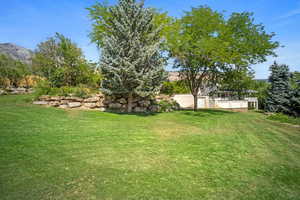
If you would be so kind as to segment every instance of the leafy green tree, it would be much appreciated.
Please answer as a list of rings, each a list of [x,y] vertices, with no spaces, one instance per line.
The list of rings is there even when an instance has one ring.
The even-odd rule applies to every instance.
[[[132,113],[132,102],[134,96],[139,96],[146,97],[158,93],[162,85],[162,81],[167,77],[163,67],[166,61],[160,50],[162,44],[161,33],[161,29],[156,26],[155,19],[155,13],[153,9],[145,8],[143,2],[137,2],[134,0],[119,0],[117,5],[108,7],[98,4],[89,9],[94,22],[92,34],[92,41],[96,42],[101,48],[101,55],[100,68],[103,76],[102,87],[103,92],[110,95],[121,95],[128,99],[127,111]]]
[[[254,72],[250,70],[243,68],[241,69],[235,69],[225,72],[224,77],[221,81],[221,85],[220,89],[223,90],[228,90],[236,93],[239,100],[243,99],[248,93],[248,91],[252,89],[254,84],[254,79],[253,81],[254,76]]]
[[[57,32],[55,36],[50,38],[46,41],[39,44],[35,52],[35,55],[33,59],[33,69],[37,74],[46,78],[50,81],[52,87],[75,86],[81,84],[90,84],[96,75],[92,66],[94,66],[85,59],[83,54],[80,48],[74,43],[69,39],[62,35]]]
[[[291,95],[290,76],[289,69],[287,65],[280,65],[275,62],[270,68],[271,74],[270,78],[269,76],[269,81],[271,85],[268,90],[267,93],[266,105],[265,110],[269,112],[281,112],[287,114],[291,113],[290,112],[290,99]]]
[[[222,14],[207,7],[197,7],[186,13],[182,18],[175,21],[172,26],[172,31],[168,33],[166,37],[168,42],[169,49],[171,56],[175,58],[175,66],[180,72],[181,76],[185,81],[191,93],[194,97],[194,110],[197,110],[197,97],[203,85],[210,86],[214,85],[221,80],[221,74],[227,71],[239,69],[242,66],[248,66],[266,61],[266,56],[275,55],[274,50],[279,46],[278,42],[272,42],[273,33],[267,34],[262,24],[254,24],[254,20],[251,13],[233,13],[227,21]]]
[[[258,103],[259,109],[260,109],[264,110],[266,105],[267,92],[270,85],[267,81],[263,80],[254,80],[253,85],[251,89],[257,91],[255,92],[258,92],[253,95],[258,98]]]
[[[0,77],[2,85],[2,87],[9,86],[5,84],[5,80],[9,80],[9,84],[15,87],[19,86],[18,85],[18,82],[25,77],[25,76],[31,74],[29,66],[8,56],[4,55],[0,55]]]

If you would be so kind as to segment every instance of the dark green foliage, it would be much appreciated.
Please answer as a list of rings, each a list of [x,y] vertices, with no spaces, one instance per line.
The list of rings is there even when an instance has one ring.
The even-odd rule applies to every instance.
[[[188,88],[186,86],[183,81],[167,81],[165,82],[164,82],[160,92],[162,94],[172,95],[177,94],[188,94],[190,92]]]
[[[273,114],[268,117],[267,118],[267,119],[280,122],[283,123],[287,123],[296,125],[300,125],[300,118],[295,118],[295,117],[280,113],[277,113]]]
[[[76,86],[80,84],[84,84],[89,85],[95,87],[99,87],[100,81],[100,77],[99,73],[95,72],[95,65],[89,62],[85,59],[81,50],[77,45],[63,35],[56,33],[56,35],[50,38],[46,41],[39,44],[34,56],[33,61],[33,68],[35,73],[48,79],[52,87],[72,86]]]
[[[166,79],[166,74],[163,68],[166,60],[161,51],[162,42],[161,33],[161,29],[157,27],[155,19],[155,13],[153,9],[144,7],[144,3],[133,0],[119,0],[115,6],[105,6],[98,4],[89,9],[92,18],[94,22],[93,27],[92,40],[98,44],[101,49],[101,53],[100,68],[103,75],[102,87],[102,91],[109,95],[120,95],[128,99],[127,112],[132,112],[132,100],[133,96],[148,97],[159,93],[162,83]]]
[[[300,80],[297,80],[292,92],[290,102],[290,111],[293,116],[300,117]]]
[[[10,85],[16,87],[18,86],[18,82],[25,77],[25,76],[30,74],[30,71],[29,66],[19,61],[17,61],[13,59],[8,56],[4,55],[0,55],[0,87],[6,87]],[[9,82],[10,83],[5,83],[5,82]]]
[[[271,84],[267,92],[267,94],[266,105],[265,110],[269,112],[280,112],[288,114],[290,114],[290,101],[291,95],[290,76],[289,69],[287,65],[283,65],[277,64],[276,62],[270,67],[271,75],[269,79],[270,84]]]

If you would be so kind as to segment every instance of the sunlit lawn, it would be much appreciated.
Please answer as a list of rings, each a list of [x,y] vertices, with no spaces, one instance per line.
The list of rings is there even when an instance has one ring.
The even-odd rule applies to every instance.
[[[71,111],[35,106],[30,104],[31,96],[0,96],[0,199],[31,199],[105,199],[109,200],[138,199],[168,200],[183,199],[189,200],[202,199],[300,199],[300,127],[289,125],[267,120],[263,114],[253,112],[243,113],[236,113],[223,111],[205,110],[196,113],[189,111],[148,115],[136,115],[105,113],[94,111]]]

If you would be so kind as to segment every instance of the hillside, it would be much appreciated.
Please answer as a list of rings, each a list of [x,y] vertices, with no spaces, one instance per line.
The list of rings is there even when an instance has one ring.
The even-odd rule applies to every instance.
[[[16,44],[6,43],[0,43],[0,54],[3,54],[11,57],[16,60],[18,60],[22,62],[27,64],[31,64],[32,60],[33,52],[30,50],[20,46],[14,45]]]

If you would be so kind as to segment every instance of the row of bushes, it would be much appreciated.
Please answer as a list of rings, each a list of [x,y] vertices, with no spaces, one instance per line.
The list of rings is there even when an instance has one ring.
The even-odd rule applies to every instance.
[[[69,87],[71,86],[56,87],[52,87],[50,82],[46,80],[44,80],[39,82],[38,82],[37,86],[34,89],[34,95],[35,99],[36,99],[42,95],[59,96],[74,96],[84,98],[91,96],[91,95],[96,93],[100,91],[95,88],[93,88],[86,86],[88,85],[80,84],[77,86]]]

